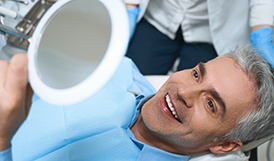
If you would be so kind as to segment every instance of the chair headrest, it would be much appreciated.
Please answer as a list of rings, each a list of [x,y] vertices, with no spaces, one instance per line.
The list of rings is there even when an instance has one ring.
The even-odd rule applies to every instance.
[[[262,144],[266,142],[274,137],[274,133],[273,135],[268,136],[258,140],[256,140],[246,144],[242,147],[242,151],[246,152],[251,150],[256,147],[257,147]]]

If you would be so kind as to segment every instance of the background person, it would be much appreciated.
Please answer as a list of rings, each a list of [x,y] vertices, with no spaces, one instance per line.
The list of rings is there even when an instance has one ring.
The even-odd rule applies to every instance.
[[[267,59],[273,59],[270,55],[274,52],[274,48],[272,43],[274,8],[274,0],[268,0],[263,1],[257,0],[244,0],[240,1],[234,0],[219,0],[217,1],[211,0],[183,1],[173,0],[159,0],[155,1],[149,1],[145,14],[137,26],[126,55],[134,61],[140,70],[142,74],[149,75],[165,75],[173,66],[176,59],[180,60],[176,70],[179,70],[191,68],[200,62],[204,62],[223,54],[238,45],[247,44],[251,40],[253,46]]]

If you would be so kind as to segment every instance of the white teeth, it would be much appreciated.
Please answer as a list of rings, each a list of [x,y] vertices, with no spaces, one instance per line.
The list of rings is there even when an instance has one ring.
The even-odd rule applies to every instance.
[[[169,95],[166,95],[165,98],[168,106],[173,116],[177,119],[178,119],[178,116],[175,110],[175,109],[172,104],[170,99]]]

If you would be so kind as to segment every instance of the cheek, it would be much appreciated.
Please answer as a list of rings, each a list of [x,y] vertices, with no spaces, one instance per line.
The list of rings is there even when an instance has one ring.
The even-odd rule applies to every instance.
[[[216,133],[217,135],[219,130],[221,126],[221,125],[220,121],[216,121],[216,118],[214,118],[204,109],[200,109],[196,108],[196,109],[192,111],[193,112],[188,114],[189,117],[187,121],[186,126],[187,126],[191,128],[194,135],[202,135],[205,137],[215,137]]]

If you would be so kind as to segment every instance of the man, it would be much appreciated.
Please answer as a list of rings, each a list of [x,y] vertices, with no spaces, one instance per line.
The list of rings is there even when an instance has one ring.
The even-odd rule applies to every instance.
[[[11,157],[11,138],[14,160],[156,160],[189,160],[193,156],[210,152],[219,155],[226,154],[237,150],[247,143],[273,134],[274,122],[273,118],[274,112],[273,100],[274,96],[273,75],[270,65],[253,51],[248,45],[237,49],[230,54],[215,59],[206,63],[200,63],[194,68],[178,72],[171,76],[154,96],[149,96],[153,90],[147,90],[150,86],[138,72],[128,59],[124,60],[114,76],[104,88],[86,101],[79,105],[64,107],[56,107],[34,97],[33,103],[27,120],[21,125],[27,113],[25,96],[27,81],[27,60],[25,55],[16,55],[9,63],[1,61],[0,76],[1,84],[0,125],[0,147],[2,159]]]

